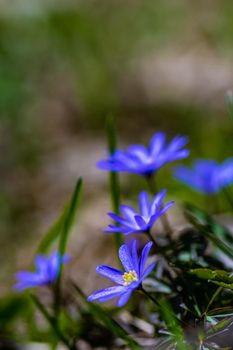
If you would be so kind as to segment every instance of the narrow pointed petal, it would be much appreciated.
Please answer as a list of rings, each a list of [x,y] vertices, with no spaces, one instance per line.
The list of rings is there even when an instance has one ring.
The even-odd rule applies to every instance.
[[[35,263],[36,269],[37,269],[39,273],[43,274],[46,273],[47,269],[47,258],[43,255],[37,255],[35,258]]]
[[[160,206],[161,206],[163,201],[166,194],[166,189],[164,189],[158,193],[154,198],[151,205],[150,210],[150,215],[152,215],[156,213],[156,210],[159,210]]]
[[[155,263],[151,263],[145,270],[141,278],[141,279],[145,279],[150,273],[154,268],[156,264]]]
[[[124,244],[120,247],[119,252],[119,258],[126,272],[130,272],[129,271],[134,269],[134,266],[132,258],[130,254],[130,252],[128,246],[125,244]]]
[[[170,152],[176,152],[176,151],[181,149],[183,147],[188,143],[188,138],[184,136],[177,135],[177,136],[173,138],[173,139],[168,146],[169,153]]]
[[[141,216],[137,215],[135,217],[136,224],[137,222],[138,230],[140,229],[143,230],[145,229],[146,231],[147,225],[147,224]]]
[[[149,201],[149,197],[147,192],[144,191],[140,193],[139,198],[139,202],[140,212],[142,216],[147,217],[149,216],[149,205],[150,207]]]
[[[135,272],[136,270],[137,275],[139,275],[139,264],[138,260],[137,247],[137,241],[136,238],[133,242],[132,247],[132,257],[134,268]]]
[[[140,260],[140,279],[143,274],[145,266],[146,261],[153,243],[152,241],[149,241],[145,246],[142,251],[141,257]]]
[[[134,221],[134,216],[137,215],[137,212],[132,208],[126,205],[121,205],[120,208],[121,213],[128,219],[131,221]]]
[[[112,286],[114,287],[110,287],[100,290],[99,290],[91,294],[87,299],[87,301],[91,301],[98,300],[99,302],[103,302],[107,300],[111,299],[123,293],[126,289],[125,287],[121,286]]]
[[[97,266],[96,271],[100,274],[114,282],[121,285],[124,285],[123,274],[123,272],[114,268],[108,266],[102,265],[101,266]]]
[[[175,204],[175,201],[170,201],[172,202],[169,202],[163,206],[163,207],[159,213],[159,216],[163,215],[167,210]]]
[[[132,290],[128,290],[128,291],[121,295],[117,302],[117,306],[120,307],[124,306],[126,304],[132,293]]]
[[[103,231],[106,233],[114,233],[112,232],[119,233],[124,232],[124,228],[123,228],[119,226],[109,225],[110,226]]]
[[[108,215],[112,220],[122,225],[124,225],[128,223],[129,222],[125,219],[114,213],[110,212],[109,211]]]
[[[155,157],[160,153],[163,148],[165,144],[166,138],[164,133],[162,132],[157,132],[152,138],[150,142],[149,148],[151,156]]]

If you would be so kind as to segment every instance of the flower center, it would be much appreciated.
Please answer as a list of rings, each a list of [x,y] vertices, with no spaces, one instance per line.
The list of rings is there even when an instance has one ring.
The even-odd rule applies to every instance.
[[[130,273],[125,272],[123,276],[124,282],[124,286],[128,286],[130,284],[134,281],[138,281],[138,276],[135,270],[131,270],[131,271],[128,272]]]

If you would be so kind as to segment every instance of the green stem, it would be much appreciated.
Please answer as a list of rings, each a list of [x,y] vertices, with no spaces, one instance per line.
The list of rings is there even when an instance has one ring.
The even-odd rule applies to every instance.
[[[160,306],[159,302],[155,299],[141,286],[139,289],[141,291],[142,291],[145,296],[149,299],[157,306],[160,308]]]
[[[202,317],[207,314],[208,311],[210,307],[214,301],[221,291],[222,291],[223,287],[220,286],[215,292],[212,297],[208,304],[206,309],[204,313],[203,312]]]
[[[151,233],[150,230],[146,231],[145,233],[148,237],[153,243],[155,247],[157,246],[156,242]]]

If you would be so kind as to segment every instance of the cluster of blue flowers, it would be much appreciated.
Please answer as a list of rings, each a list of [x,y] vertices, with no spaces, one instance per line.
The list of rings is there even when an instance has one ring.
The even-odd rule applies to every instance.
[[[152,177],[157,170],[168,163],[188,157],[189,152],[185,147],[188,141],[186,137],[181,136],[177,136],[168,144],[166,144],[166,138],[164,133],[160,132],[153,136],[148,147],[141,145],[135,145],[128,147],[125,151],[117,150],[105,160],[100,161],[97,165],[100,169],[115,172],[126,172],[133,173],[147,177]],[[141,288],[143,280],[147,277],[154,267],[154,262],[147,267],[147,259],[153,242],[149,241],[142,250],[140,258],[139,259],[136,240],[134,239],[131,252],[127,245],[123,244],[119,249],[119,258],[124,268],[124,272],[112,267],[102,265],[97,267],[96,271],[116,284],[116,285],[95,292],[88,297],[88,301],[98,300],[100,303],[118,296],[117,306],[123,306],[127,302],[133,291]],[[148,192],[141,192],[139,196],[139,212],[135,211],[132,207],[125,205],[120,206],[121,216],[111,212],[108,214],[115,224],[110,224],[104,232],[109,233],[123,233],[127,235],[134,233],[149,233],[152,227],[155,223],[174,203],[173,201],[163,204],[166,191],[165,189],[155,195],[150,202]],[[216,193],[233,182],[233,157],[220,164],[211,160],[199,160],[195,162],[192,169],[182,166],[175,167],[174,174],[176,178],[192,188],[208,195]],[[47,258],[44,256],[37,256],[35,260],[37,271],[33,272],[21,271],[16,274],[17,282],[15,288],[18,290],[39,286],[50,285],[54,283],[58,277],[61,263],[65,263],[69,260],[67,256],[60,257],[57,251]]]

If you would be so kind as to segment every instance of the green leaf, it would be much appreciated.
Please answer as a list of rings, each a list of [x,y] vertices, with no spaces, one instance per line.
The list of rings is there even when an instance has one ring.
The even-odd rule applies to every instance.
[[[210,281],[213,283],[224,288],[231,289],[233,289],[233,283],[226,283],[219,281],[218,281],[212,280],[214,281]]]
[[[40,253],[46,253],[49,249],[50,247],[58,237],[60,235],[62,228],[64,224],[64,220],[67,215],[68,207],[68,205],[67,205],[63,208],[62,212],[56,221],[50,228],[42,239],[39,245],[37,252]]]
[[[192,275],[193,274],[202,279],[205,279],[215,284],[224,288],[233,289],[233,277],[229,276],[229,273],[225,271],[221,270],[212,270],[205,268],[199,268],[197,269],[193,269],[189,271]]]
[[[228,90],[226,93],[226,99],[229,111],[229,115],[230,115],[232,122],[233,120],[233,94],[231,90]]]
[[[68,202],[64,207],[60,215],[53,225],[52,225],[43,238],[40,243],[37,252],[40,253],[46,253],[57,238],[61,235],[64,230],[67,220],[68,217],[69,219],[69,223],[68,232],[70,231],[69,230],[72,226],[75,216],[76,211],[78,206],[79,199],[82,183],[82,179],[79,179],[75,188],[75,190],[72,197],[71,202]],[[71,203],[74,199],[73,206],[74,204],[73,210],[72,217],[70,217]]]
[[[176,344],[176,349],[179,350],[191,350],[191,349],[186,342],[185,339],[183,331],[174,314],[170,306],[166,300],[162,298],[159,302],[164,320],[167,326],[169,332],[171,332],[174,337]]]
[[[205,268],[196,268],[198,269],[193,269],[189,271],[191,272],[189,273],[194,274],[200,278],[204,279],[208,279],[221,281],[227,283],[233,283],[233,276],[232,278],[229,274],[229,272],[222,270],[213,270]]]
[[[198,227],[203,226],[211,232],[215,234],[218,238],[223,239],[229,242],[229,243],[233,243],[233,238],[229,230],[220,224],[216,222],[213,217],[208,214],[204,211],[197,207],[189,203],[185,203],[185,214],[188,219],[193,225]]]
[[[233,260],[233,249],[226,244],[222,239],[228,240],[228,242],[232,241],[232,237],[228,230],[223,227],[214,221],[211,217],[201,210],[187,203],[185,207],[186,209],[185,214],[188,219],[199,231],[202,234],[212,242],[214,246],[221,250],[224,254],[228,255]]]
[[[108,311],[96,304],[88,302],[86,296],[76,284],[72,282],[72,285],[75,290],[79,295],[85,303],[90,313],[94,318],[97,321],[101,322],[104,326],[118,337],[124,340],[132,350],[142,350],[141,346],[132,338],[131,338],[123,328],[109,315]]]
[[[74,221],[78,206],[82,187],[82,179],[80,178],[77,183],[74,191],[69,205],[66,211],[66,214],[63,220],[63,225],[59,243],[59,252],[61,256],[64,255],[64,254],[66,250],[66,246],[68,238],[70,232]],[[61,275],[61,270],[60,273]]]
[[[58,314],[60,306],[60,287],[62,275],[63,267],[62,260],[62,256],[65,254],[68,237],[72,227],[72,225],[74,221],[78,206],[82,187],[82,179],[80,178],[77,183],[74,191],[69,205],[66,211],[66,214],[63,220],[63,225],[62,230],[60,236],[59,245],[58,252],[59,250],[60,259],[59,274],[56,282],[55,289],[55,297],[54,295],[55,301],[54,303],[55,307],[55,313],[56,313],[58,317]]]

